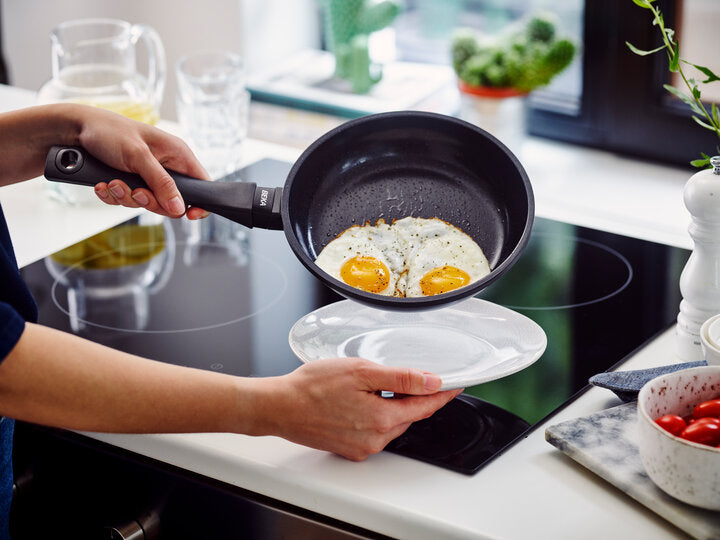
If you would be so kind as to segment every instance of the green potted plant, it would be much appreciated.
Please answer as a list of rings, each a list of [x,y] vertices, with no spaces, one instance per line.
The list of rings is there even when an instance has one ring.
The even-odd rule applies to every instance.
[[[518,31],[492,39],[484,37],[474,30],[462,29],[457,31],[452,42],[452,53],[453,65],[461,91],[482,95],[522,95],[547,84],[570,64],[575,54],[575,45],[568,39],[557,39],[556,34],[556,24],[549,15],[538,15],[533,17]]]
[[[709,110],[702,101],[702,94],[697,80],[687,76],[683,68],[691,65],[707,78],[700,82],[704,84],[720,81],[720,77],[706,67],[694,64],[679,57],[679,44],[675,37],[674,30],[665,26],[663,16],[659,8],[653,5],[657,0],[632,0],[635,4],[652,12],[653,24],[659,28],[663,41],[659,47],[648,51],[639,49],[628,42],[625,43],[634,53],[643,56],[659,52],[664,50],[668,58],[670,72],[679,74],[687,91],[686,92],[670,84],[663,85],[666,90],[680,99],[691,108],[693,121],[703,128],[713,131],[720,137],[720,115],[716,104],[712,103]],[[710,167],[710,156],[701,152],[702,158],[691,161],[694,167]],[[720,155],[720,145],[716,151]]]
[[[557,37],[556,22],[550,14],[532,16],[522,27],[496,37],[487,37],[472,29],[458,29],[451,42],[452,61],[462,99],[461,116],[496,135],[507,144],[512,145],[524,131],[523,108],[522,98],[537,88],[546,85],[572,62],[577,48],[571,40]]]

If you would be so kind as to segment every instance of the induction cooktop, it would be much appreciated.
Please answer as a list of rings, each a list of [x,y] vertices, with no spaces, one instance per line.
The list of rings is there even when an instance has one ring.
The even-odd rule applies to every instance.
[[[170,363],[249,377],[272,376],[290,372],[301,364],[288,345],[287,332],[297,320],[319,307],[342,299],[311,275],[295,258],[281,231],[251,230],[213,215],[196,223],[145,214],[25,267],[21,272],[38,302],[40,322],[127,352]],[[529,245],[511,270],[477,296],[512,309],[536,321],[547,334],[548,346],[541,358],[530,367],[507,377],[470,388],[431,418],[415,423],[385,450],[468,474],[475,472],[534,425],[586,388],[589,376],[609,369],[651,338],[674,323],[680,301],[679,276],[690,252],[685,250],[536,217]],[[260,185],[281,186],[292,164],[268,159],[249,165],[241,176]]]

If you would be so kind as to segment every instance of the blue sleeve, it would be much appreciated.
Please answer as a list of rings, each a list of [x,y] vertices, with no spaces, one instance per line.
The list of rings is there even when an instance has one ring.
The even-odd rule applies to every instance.
[[[1,363],[18,342],[25,328],[25,321],[17,311],[10,305],[4,302],[0,302],[0,361]]]

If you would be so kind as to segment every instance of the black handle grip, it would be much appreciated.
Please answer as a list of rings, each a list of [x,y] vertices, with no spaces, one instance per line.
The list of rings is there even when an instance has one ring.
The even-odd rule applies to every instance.
[[[263,228],[280,230],[283,228],[280,212],[280,204],[282,188],[263,188],[249,182],[211,182],[186,176],[171,170],[167,170],[187,204],[205,209],[248,227],[257,226]],[[139,175],[115,169],[96,159],[82,148],[69,146],[53,146],[47,154],[44,174],[47,180],[94,187],[98,183],[118,179],[126,183],[130,189],[143,188],[150,189]]]

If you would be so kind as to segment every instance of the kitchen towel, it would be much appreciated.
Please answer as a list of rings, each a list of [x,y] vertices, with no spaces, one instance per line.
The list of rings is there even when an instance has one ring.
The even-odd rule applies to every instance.
[[[658,376],[689,368],[703,366],[707,365],[706,361],[688,362],[638,370],[605,372],[594,375],[589,380],[590,384],[613,391],[623,402],[629,402],[637,399],[637,395],[641,388],[649,381]]]

